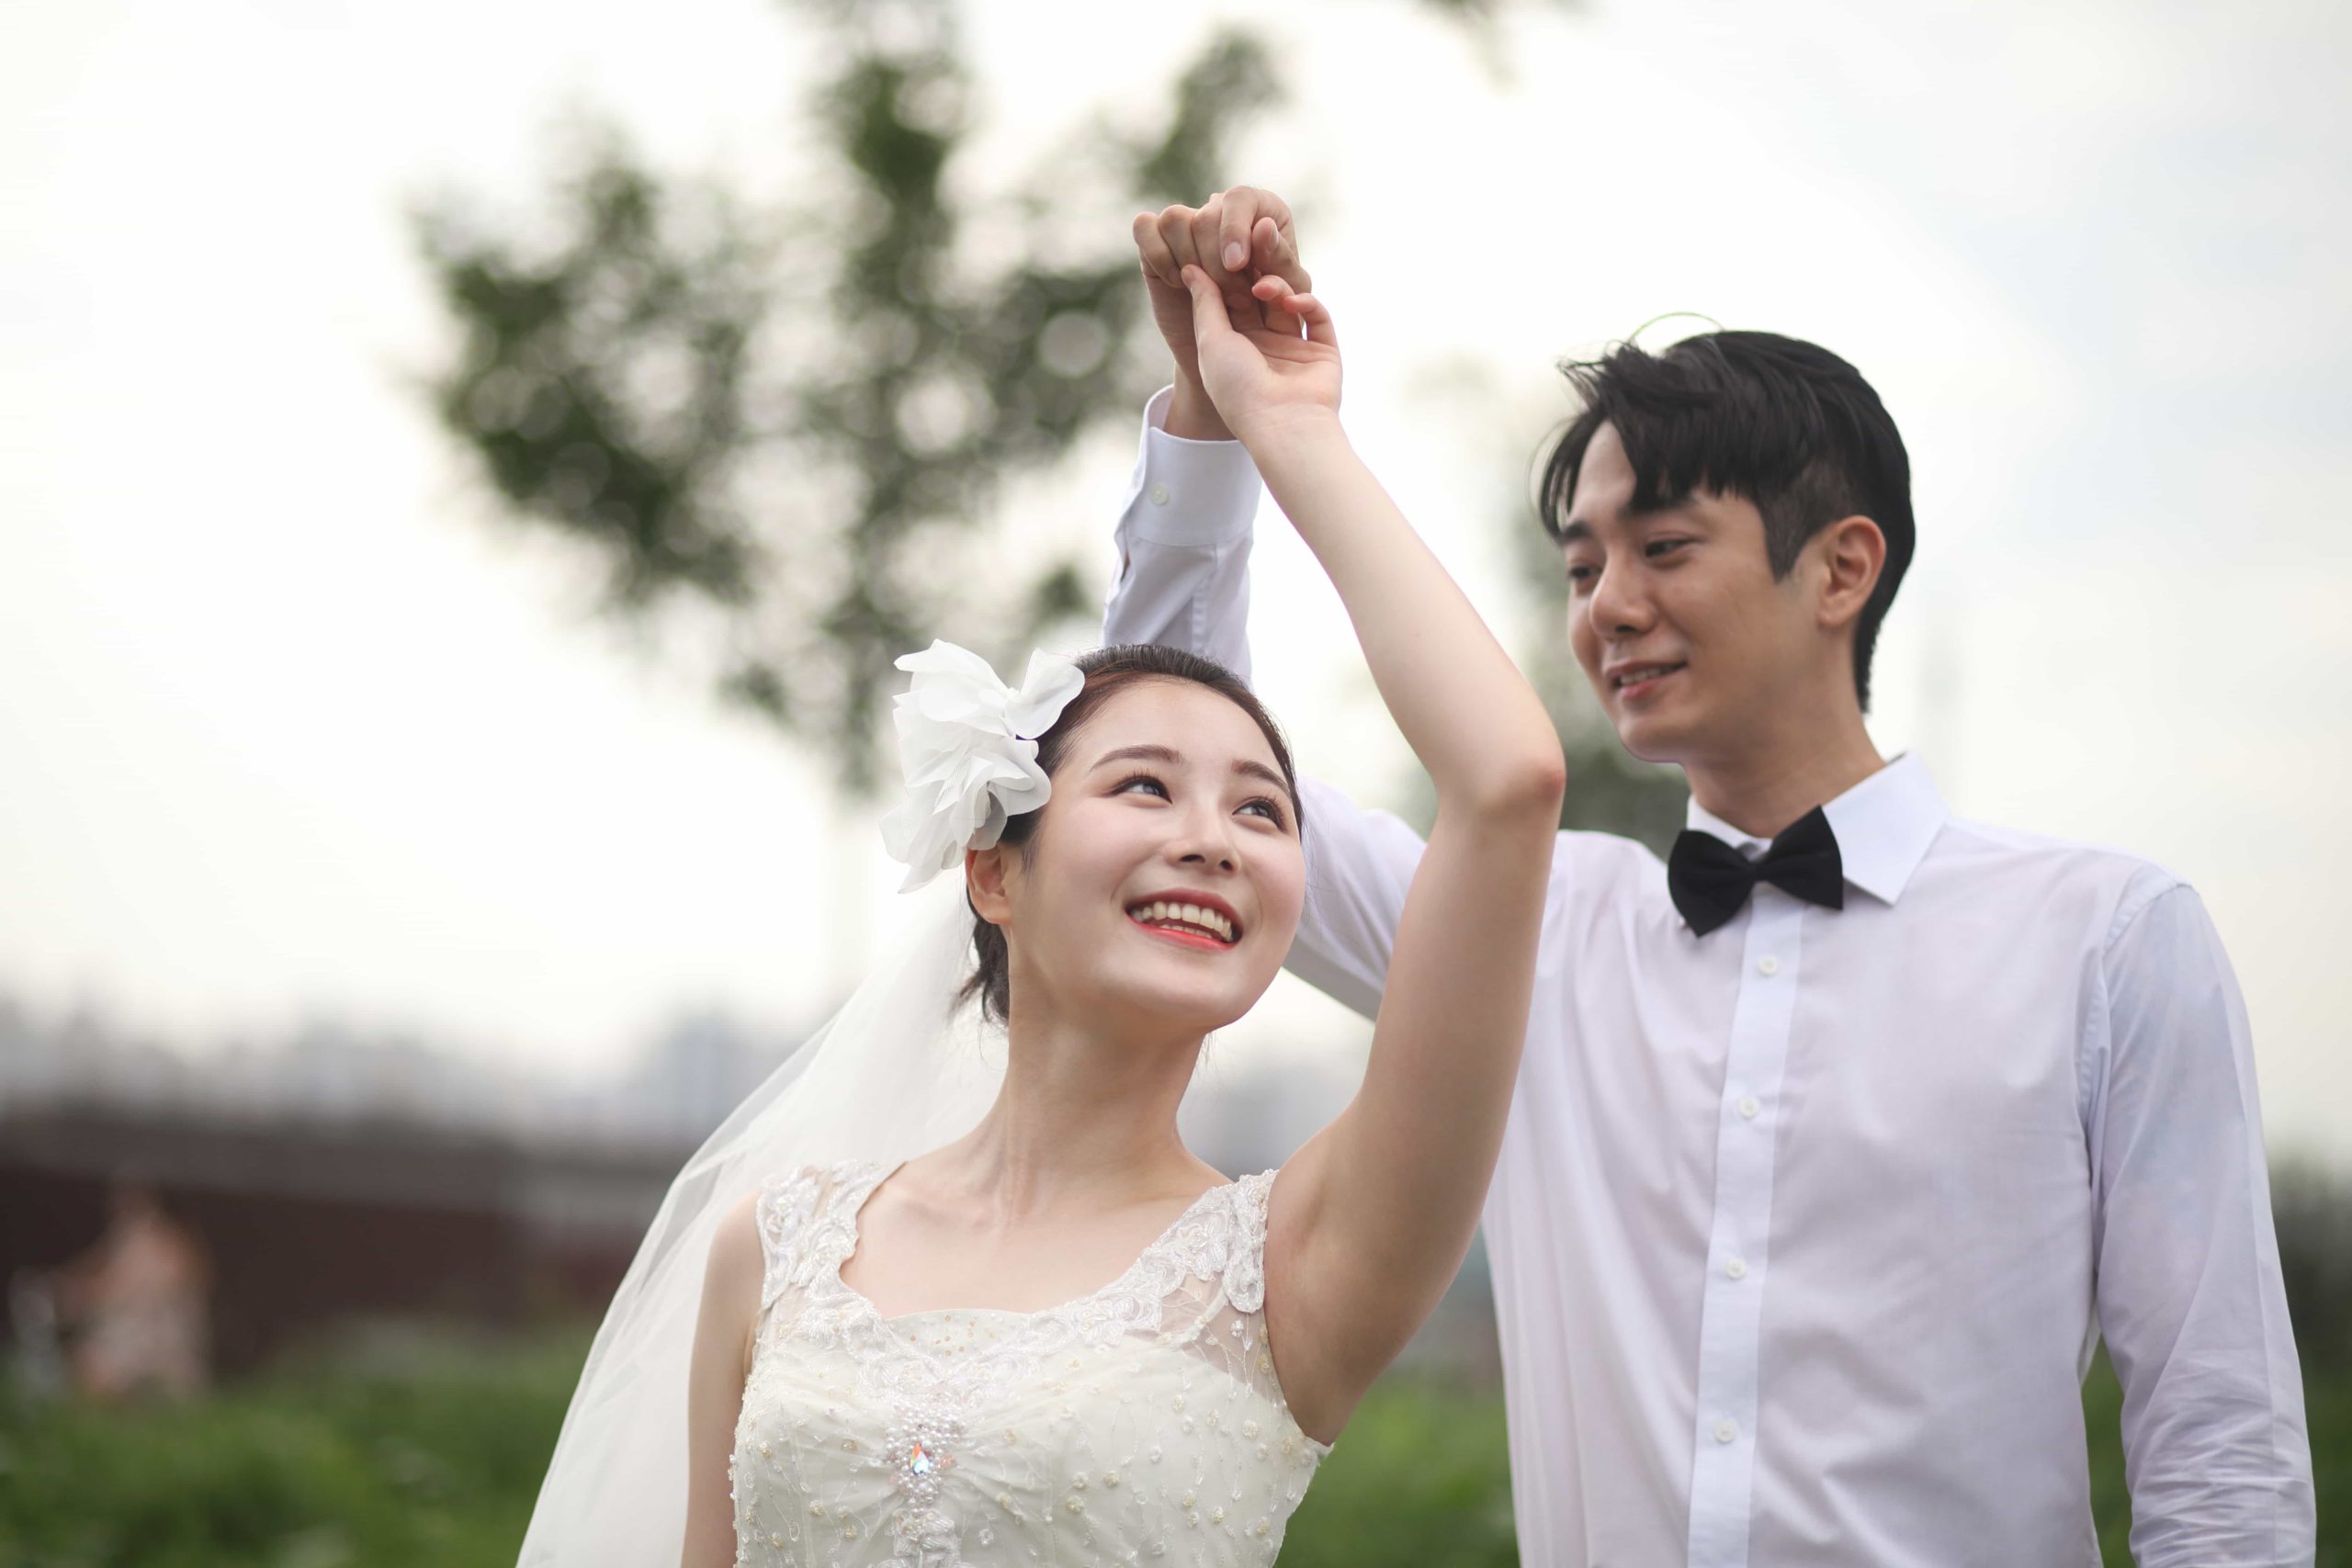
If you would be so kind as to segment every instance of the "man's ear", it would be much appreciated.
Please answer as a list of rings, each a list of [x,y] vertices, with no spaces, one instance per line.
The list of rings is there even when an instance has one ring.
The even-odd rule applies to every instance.
[[[1014,847],[1001,843],[988,850],[967,850],[966,855],[966,875],[968,897],[981,919],[1000,927],[1009,924],[1010,902],[1005,885],[1008,860],[1019,852]]]
[[[1816,611],[1818,624],[1825,629],[1841,629],[1855,623],[1867,604],[1885,565],[1886,543],[1883,531],[1872,519],[1857,513],[1828,525],[1811,541],[1824,570],[1823,585]]]

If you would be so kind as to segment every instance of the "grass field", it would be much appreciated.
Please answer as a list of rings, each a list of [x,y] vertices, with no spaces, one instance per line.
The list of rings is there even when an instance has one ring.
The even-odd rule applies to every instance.
[[[317,1354],[193,1405],[131,1412],[27,1404],[0,1388],[0,1564],[17,1568],[498,1568],[512,1563],[586,1339],[565,1334],[518,1345],[453,1345],[416,1339]],[[1282,1560],[1286,1568],[1486,1567],[1515,1563],[1500,1408],[1497,1400],[1398,1380],[1375,1390],[1321,1472],[1294,1523]],[[2352,1568],[2342,1521],[2352,1517],[2352,1379],[2309,1386],[2313,1447],[2321,1481],[2322,1568]],[[2128,1514],[2115,1422],[2120,1394],[2101,1366],[2085,1393],[2093,1438],[2094,1493],[2108,1563],[2124,1565]]]

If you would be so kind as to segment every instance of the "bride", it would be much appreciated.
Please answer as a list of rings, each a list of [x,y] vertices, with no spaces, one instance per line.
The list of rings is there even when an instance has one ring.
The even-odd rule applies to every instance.
[[[1437,785],[1438,819],[1409,887],[1361,1092],[1279,1169],[1230,1181],[1183,1147],[1175,1115],[1207,1033],[1243,1016],[1280,969],[1306,896],[1299,805],[1285,742],[1246,686],[1216,665],[1163,647],[1100,649],[1073,662],[1038,654],[1017,692],[949,644],[899,661],[916,679],[898,715],[914,797],[885,825],[914,883],[960,868],[963,894],[722,1128],[678,1181],[597,1338],[523,1551],[524,1563],[784,1564],[1270,1563],[1316,1466],[1373,1381],[1432,1310],[1469,1245],[1499,1144],[1524,1030],[1564,762],[1544,707],[1350,446],[1338,423],[1341,362],[1327,309],[1271,276],[1235,299],[1187,267],[1204,385],[1342,598],[1388,710]],[[1001,1072],[940,1042],[950,1002],[972,998],[1005,1029]]]

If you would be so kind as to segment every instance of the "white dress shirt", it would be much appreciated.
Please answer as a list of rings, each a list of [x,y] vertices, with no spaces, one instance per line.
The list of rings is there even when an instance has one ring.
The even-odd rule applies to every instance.
[[[1842,911],[1811,907],[1764,883],[1728,925],[1696,937],[1670,903],[1664,863],[1634,840],[1571,831],[1556,839],[1524,1061],[1485,1220],[1508,1389],[1510,1447],[1520,1551],[1529,1564],[2049,1568],[2098,1564],[2079,1387],[2102,1334],[2120,1378],[2134,1555],[2146,1567],[2310,1563],[2316,1543],[2301,1380],[2281,1286],[2246,1018],[2229,964],[2196,892],[2144,861],[1952,818],[1920,762],[1901,759],[1826,805],[1849,889]],[[1182,645],[1247,675],[1247,566],[1258,479],[1239,446],[1168,437],[1164,392],[1148,413],[1104,640]],[[1303,789],[1308,897],[1289,968],[1363,1014],[1376,1010],[1396,927],[1423,844],[1403,822],[1310,781]],[[1689,822],[1753,856],[1765,846],[1692,805]]]

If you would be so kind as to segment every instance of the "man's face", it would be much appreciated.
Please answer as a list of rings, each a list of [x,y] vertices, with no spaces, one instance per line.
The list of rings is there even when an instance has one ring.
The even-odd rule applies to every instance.
[[[1627,511],[1636,478],[1614,426],[1603,423],[1584,453],[1562,547],[1570,592],[1570,636],[1574,652],[1627,750],[1648,761],[1721,765],[1739,757],[1764,731],[1775,704],[1809,701],[1822,652],[1803,566],[1778,581],[1770,568],[1761,513],[1747,500],[1702,491],[1651,513]]]

